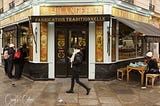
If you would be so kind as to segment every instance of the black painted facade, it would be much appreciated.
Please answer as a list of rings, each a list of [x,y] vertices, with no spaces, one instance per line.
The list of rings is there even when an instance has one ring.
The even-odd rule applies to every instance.
[[[25,76],[32,79],[33,80],[48,80],[48,63],[35,63],[27,62],[26,64],[25,62],[23,73],[24,77]]]
[[[137,58],[139,59],[135,59],[122,61],[117,62],[108,64],[104,63],[106,64],[96,64],[95,75],[95,80],[109,80],[115,78],[116,78],[116,73],[117,69],[124,67],[125,67],[130,64],[131,61],[133,63],[138,61],[142,61],[145,59],[143,58]]]

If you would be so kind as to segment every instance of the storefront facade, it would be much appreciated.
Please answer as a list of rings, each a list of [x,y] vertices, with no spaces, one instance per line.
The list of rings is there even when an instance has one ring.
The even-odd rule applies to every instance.
[[[96,61],[102,62],[103,58],[103,23],[106,22],[106,27],[109,26],[110,16],[111,15],[103,15],[103,6],[94,6],[90,5],[92,6],[68,6],[60,7],[62,6],[50,7],[39,7],[41,15],[32,16],[31,15],[30,20],[33,26],[33,29],[38,29],[37,37],[40,36],[40,48],[39,61],[44,62],[41,64],[45,64],[49,61],[50,61],[48,65],[48,77],[53,78],[53,79],[57,77],[70,77],[71,75],[70,62],[69,64],[68,56],[72,55],[74,45],[78,45],[81,47],[84,54],[84,58],[81,77],[87,78],[90,79],[95,79],[95,65]],[[47,38],[47,42],[43,44],[42,43],[43,39],[45,42]],[[97,59],[96,56],[96,51],[97,53]],[[34,30],[33,31],[33,36],[34,34]],[[41,30],[41,33],[38,32]],[[96,48],[98,48],[97,52]],[[34,58],[33,56],[33,60],[34,62]],[[36,46],[39,47],[39,45]]]
[[[152,45],[151,48],[155,55],[154,56],[155,58],[159,58],[160,50],[160,44],[158,39],[156,38],[154,38],[154,40],[151,40],[153,41],[155,42],[151,42],[151,41],[150,39],[150,45]],[[151,24],[159,29],[160,29],[160,14],[159,14],[155,12],[156,13],[152,14],[153,15],[149,18],[151,18],[149,22]]]
[[[20,20],[28,20],[17,24],[21,28],[20,33],[24,28],[27,34],[17,39],[17,47],[24,42],[27,42],[28,46],[30,50],[30,61],[25,66],[23,74],[35,80],[50,80],[50,79],[70,77],[71,73],[70,64],[68,60],[68,56],[72,54],[74,45],[78,45],[81,47],[84,54],[84,58],[81,77],[87,78],[90,80],[105,80],[110,78],[116,76],[116,70],[121,67],[124,67],[133,61],[138,61],[142,59],[144,55],[147,50],[146,41],[142,39],[144,38],[144,34],[150,34],[153,32],[147,32],[142,30],[138,30],[134,27],[127,24],[122,20],[126,20],[137,22],[141,22],[148,23],[149,17],[144,15],[140,15],[139,13],[135,13],[115,7],[108,3],[109,4],[97,5],[67,5],[61,6],[57,5],[49,6],[34,6],[26,11],[30,13],[28,18],[24,17],[24,18]],[[22,12],[17,15],[13,16],[2,21],[0,25],[6,27],[5,22],[11,19],[15,19],[15,17],[26,12]],[[17,20],[16,21],[12,23],[18,22]],[[155,31],[156,33],[160,33]]]

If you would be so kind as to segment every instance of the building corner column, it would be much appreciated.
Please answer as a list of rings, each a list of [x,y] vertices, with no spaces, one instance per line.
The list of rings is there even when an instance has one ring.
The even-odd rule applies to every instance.
[[[91,80],[95,79],[95,57],[96,59],[95,55],[96,57],[95,52],[95,35],[96,37],[95,32],[95,22],[89,22],[89,73],[88,71],[89,74],[88,79]]]
[[[33,26],[33,62],[38,63],[36,62],[40,62],[40,23],[34,23],[32,24]]]
[[[103,24],[103,57],[104,63],[110,62],[109,61],[109,53],[108,55],[109,51],[108,53],[109,48],[108,43],[108,34],[110,29],[109,28],[109,21],[104,21]]]
[[[55,23],[53,22],[48,22],[48,46],[49,44],[48,49],[48,64],[49,62],[48,66],[49,64],[48,68],[49,66],[48,75],[49,80],[50,79],[54,79],[55,77],[55,50],[54,52],[55,48]]]

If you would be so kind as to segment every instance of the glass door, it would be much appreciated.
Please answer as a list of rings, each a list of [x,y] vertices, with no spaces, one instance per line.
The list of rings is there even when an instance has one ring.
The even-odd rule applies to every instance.
[[[74,45],[78,45],[80,46],[84,56],[82,65],[81,69],[81,73],[80,77],[87,77],[88,75],[88,27],[83,27],[77,26],[73,27],[63,26],[64,27],[59,26],[61,27],[56,27],[56,41],[55,45],[56,47],[55,52],[56,56],[55,61],[56,73],[56,77],[70,77],[71,75],[71,67],[68,57],[71,57],[73,52],[73,49]]]
[[[67,75],[67,65],[66,63],[68,62],[66,56],[67,58],[67,51],[66,40],[66,36],[67,34],[65,30],[59,29],[61,30],[57,30],[56,33],[56,54],[55,52],[56,56],[56,61],[55,59],[56,63],[56,77],[66,77]]]

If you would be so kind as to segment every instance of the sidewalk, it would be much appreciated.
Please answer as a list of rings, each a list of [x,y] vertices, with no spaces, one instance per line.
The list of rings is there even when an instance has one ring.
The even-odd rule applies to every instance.
[[[56,78],[55,81],[33,81],[26,78],[23,78],[17,81],[13,79],[9,80],[7,76],[4,75],[4,72],[2,67],[0,67],[0,106],[160,106],[160,81],[156,83],[154,88],[150,87],[144,90],[142,90],[140,84],[136,82],[131,81],[130,83],[126,83],[126,81],[119,81],[115,79],[116,80],[108,81],[89,81],[86,79],[81,79],[81,81],[91,87],[91,91],[89,95],[86,95],[86,91],[78,85],[76,84],[74,92],[76,93],[72,94],[68,94],[64,92],[69,89],[70,85],[70,78]],[[15,86],[11,86],[14,82]]]

